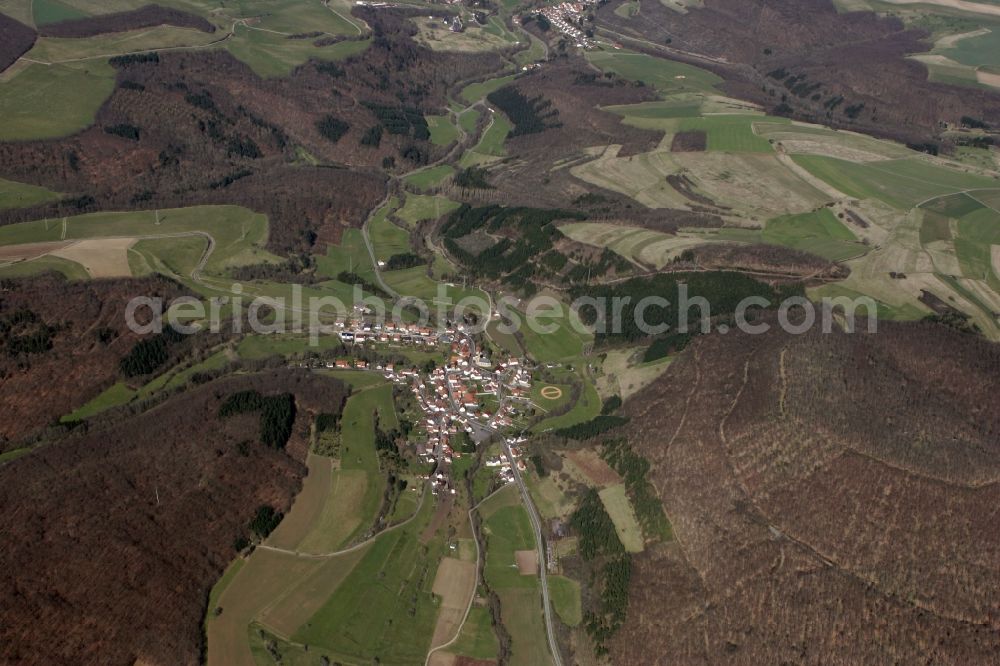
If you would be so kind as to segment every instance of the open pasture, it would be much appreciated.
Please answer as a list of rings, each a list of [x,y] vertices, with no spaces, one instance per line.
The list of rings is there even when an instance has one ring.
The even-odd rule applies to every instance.
[[[446,146],[456,140],[459,135],[457,128],[452,124],[450,115],[437,116],[433,115],[425,116],[430,133],[431,142],[436,145],[442,146]]]
[[[404,178],[404,182],[409,186],[417,190],[425,190],[439,186],[449,177],[455,173],[455,169],[450,165],[445,164],[419,170],[411,173]],[[468,116],[462,116],[463,119]]]
[[[164,25],[142,29],[111,33],[82,38],[41,37],[25,57],[47,63],[59,63],[78,60],[86,60],[103,61],[112,56],[138,52],[189,47],[204,47],[220,40],[220,35],[191,28]]]
[[[578,626],[582,620],[581,595],[581,587],[579,583],[564,576],[548,576],[552,604],[555,611],[561,621],[568,626],[573,627]]]
[[[794,161],[815,176],[825,181],[838,190],[858,199],[878,199],[897,209],[906,210],[936,197],[972,189],[1000,188],[1000,181],[972,173],[966,173],[918,157],[860,164],[839,159],[812,155],[798,155],[793,157]]]
[[[690,92],[717,93],[715,86],[722,83],[722,79],[711,72],[689,65],[644,54],[625,51],[588,51],[585,56],[595,66],[602,70],[613,72],[626,79],[633,81],[641,81],[663,93]]]
[[[334,279],[339,273],[346,271],[355,273],[369,280],[374,282],[374,269],[362,233],[360,229],[346,229],[343,233],[340,245],[328,245],[326,255],[316,257],[317,269],[317,274]]]
[[[225,42],[225,48],[234,56],[248,65],[261,77],[268,78],[286,76],[295,68],[311,59],[327,61],[339,61],[363,52],[370,44],[370,40],[347,40],[323,46],[315,46],[312,40],[288,39],[286,35],[238,25],[233,38]],[[307,25],[296,31],[310,31]]]
[[[464,154],[458,163],[462,167],[471,167],[495,161],[506,154],[504,146],[507,137],[513,126],[503,113],[496,111],[492,113],[491,122],[487,127],[478,143]]]
[[[868,248],[839,220],[829,208],[822,208],[806,213],[779,217],[768,221],[760,239],[766,243],[785,246],[804,251],[835,261],[839,261],[863,254]]]
[[[517,566],[516,551],[530,550],[536,548],[528,514],[520,502],[516,486],[508,486],[482,504],[480,508],[487,540],[485,576],[490,585],[499,595],[501,602],[501,618],[512,639],[512,663],[525,664],[549,664],[548,649],[542,621],[538,577],[521,575]]]
[[[31,64],[16,71],[12,78],[0,81],[0,141],[36,140],[62,137],[81,131],[93,123],[98,110],[114,89],[115,71],[104,59],[53,65]]]
[[[41,26],[46,24],[88,17],[87,14],[72,6],[59,0],[32,0],[30,4],[31,6],[31,17],[36,26]]]
[[[330,459],[310,453],[306,460],[308,472],[290,510],[268,539],[268,545],[284,549],[295,549],[317,522],[330,494],[332,467]]]
[[[475,562],[465,561],[450,557],[442,559],[435,576],[432,588],[433,593],[441,598],[441,610],[435,627],[431,645],[436,646],[443,645],[455,637],[460,628],[465,617],[466,611],[475,593],[477,578],[477,566]]]
[[[489,79],[485,81],[471,84],[462,89],[460,96],[463,100],[471,104],[476,102],[484,98],[491,93],[501,88],[514,80],[516,75],[512,74],[506,76]]]
[[[10,225],[0,228],[0,245],[57,240],[76,240],[126,238],[141,238],[176,235],[182,237],[199,234],[211,236],[215,242],[214,250],[206,262],[206,272],[223,272],[226,268],[279,259],[262,248],[267,238],[267,217],[237,206],[197,206],[188,208],[122,213],[95,213],[67,218],[63,221],[45,220]]]
[[[411,252],[409,233],[392,222],[389,218],[390,207],[385,207],[372,217],[368,224],[368,231],[377,261],[385,262],[394,255]]]
[[[255,664],[248,641],[248,628],[258,614],[324,565],[324,560],[304,558],[264,549],[256,549],[218,597],[218,605],[224,611],[217,616],[210,615],[207,621],[208,662],[214,665],[225,666],[247,666]]]
[[[449,302],[453,304],[465,299],[472,299],[466,304],[474,307],[488,304],[488,300],[483,292],[475,288],[464,288],[460,286],[434,280],[427,276],[427,266],[418,266],[413,268],[390,271],[382,273],[383,278],[389,286],[404,296],[409,296],[423,300],[429,305]]]
[[[369,495],[368,488],[373,479],[362,470],[334,470],[328,476],[328,485],[323,503],[312,528],[296,545],[297,550],[308,553],[325,553],[332,552],[345,545],[352,534],[357,534],[364,525],[364,520],[374,517],[365,513],[364,501]]]
[[[773,149],[767,139],[758,136],[754,130],[754,123],[762,118],[760,116],[746,115],[719,115],[697,118],[684,118],[679,125],[679,131],[701,131],[707,134],[707,150],[712,151],[758,153],[772,153]],[[780,119],[768,119],[772,122],[780,122]]]
[[[572,382],[580,387],[580,394],[570,410],[563,414],[546,418],[536,424],[531,428],[532,432],[541,432],[563,428],[587,421],[599,414],[602,404],[596,388],[583,371],[579,370],[568,374]],[[574,360],[578,365],[585,362],[583,358]]]
[[[489,612],[486,608],[474,605],[462,627],[458,640],[447,649],[454,654],[474,659],[486,660],[495,659],[498,651],[498,643],[492,627],[492,622]]]
[[[308,620],[304,622],[292,637],[294,641],[327,650],[345,661],[369,663],[375,656],[384,663],[422,663],[429,647],[440,604],[432,591],[436,570],[444,552],[444,544],[436,539],[423,548],[418,536],[433,514],[432,503],[427,502],[413,523],[380,535],[336,590]]]
[[[407,194],[404,206],[396,213],[397,217],[412,226],[421,221],[437,219],[450,213],[457,209],[460,204],[442,196]]]
[[[634,511],[626,495],[624,484],[619,483],[599,491],[599,495],[603,504],[615,526],[616,531],[627,552],[635,553],[644,551],[644,539]]]
[[[0,209],[27,207],[58,200],[60,195],[45,188],[0,178]]]

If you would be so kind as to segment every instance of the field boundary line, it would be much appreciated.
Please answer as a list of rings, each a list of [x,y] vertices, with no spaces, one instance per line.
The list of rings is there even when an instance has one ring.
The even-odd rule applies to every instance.
[[[405,520],[389,527],[379,532],[365,540],[347,548],[327,553],[306,553],[294,550],[280,548],[264,544],[257,545],[257,549],[261,549],[305,559],[330,559],[351,553],[370,545],[377,539],[384,535],[407,525],[419,515],[427,496],[427,484],[424,484],[424,490],[422,494],[420,503],[412,515]]]

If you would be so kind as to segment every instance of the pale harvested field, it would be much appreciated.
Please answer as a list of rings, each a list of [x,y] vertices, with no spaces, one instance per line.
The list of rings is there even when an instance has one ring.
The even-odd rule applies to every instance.
[[[433,593],[442,598],[441,605],[431,645],[438,646],[446,644],[456,636],[460,629],[468,607],[475,592],[477,577],[477,566],[475,562],[464,561],[449,557],[442,560],[436,574],[432,589]]]
[[[973,2],[966,0],[921,0],[921,4],[926,4],[935,5],[952,9],[968,12],[994,16],[1000,16],[1000,6]],[[910,0],[885,0],[892,4],[904,5],[919,4]]]
[[[619,395],[623,400],[627,400],[658,378],[670,366],[670,360],[666,359],[644,364],[635,362],[637,357],[642,358],[634,349],[609,351],[602,367],[603,375],[598,378],[598,390],[602,397],[606,399],[612,395]]]
[[[326,553],[338,549],[361,523],[364,517],[360,515],[368,479],[364,470],[339,470],[328,475],[330,488],[317,520],[313,523],[313,527],[297,545],[299,551],[307,553]]]
[[[208,650],[208,662],[215,666],[256,666],[248,641],[248,626],[261,611],[299,581],[324,565],[324,560],[300,558],[273,551],[257,549],[248,559],[246,563],[220,597],[219,605],[223,610],[222,614],[207,621]]]
[[[6,246],[0,246],[0,262],[30,260],[62,249],[72,245],[73,241],[56,241],[52,242],[29,243]]]
[[[904,146],[846,130],[836,130],[803,122],[781,123],[770,121],[755,121],[753,125],[755,133],[763,138],[782,143],[788,153],[795,153],[791,146],[800,147],[806,152],[857,161],[874,161],[908,156],[909,152]]]
[[[606,247],[626,258],[658,269],[662,268],[685,250],[705,243],[705,239],[680,235],[672,235],[639,227],[600,223],[583,222],[567,224],[560,227],[560,231],[573,240],[599,247]]]
[[[599,495],[614,525],[620,539],[627,552],[634,553],[644,551],[644,538],[633,509],[626,495],[624,484],[617,484],[599,491]]]
[[[993,245],[991,250],[992,264],[994,272],[1000,277],[1000,245]]]
[[[515,560],[520,574],[527,576],[539,575],[539,562],[537,550],[523,550],[515,551]]]
[[[457,656],[451,653],[442,651],[432,653],[428,662],[428,666],[454,666],[457,662]]]
[[[987,72],[982,70],[977,70],[976,75],[978,82],[991,87],[1000,88],[1000,74]]]
[[[961,40],[977,37],[991,33],[990,29],[986,28],[980,28],[980,29],[964,33],[945,36],[936,41],[935,46],[941,48],[950,48],[954,46]]]
[[[676,153],[657,151],[626,157],[618,157],[619,146],[610,146],[599,159],[572,168],[571,173],[580,180],[624,194],[650,208],[674,208],[689,209],[694,202],[673,188],[666,180],[667,175],[683,174],[692,181],[697,192],[707,197],[717,204],[727,206],[759,219],[768,219],[785,214],[806,212],[829,201],[829,195],[788,168],[773,154],[729,154],[718,152],[692,153]]]
[[[333,594],[368,550],[368,545],[345,554],[331,558],[316,560],[320,565],[291,583],[284,589],[254,618],[279,635],[288,638],[313,617]]]
[[[294,550],[315,526],[323,510],[331,491],[331,475],[332,467],[330,459],[309,453],[307,460],[308,474],[304,480],[302,489],[295,499],[291,509],[268,539],[268,545],[278,548]]]
[[[621,482],[621,478],[595,451],[583,449],[585,450],[570,451],[566,452],[566,458],[583,477],[584,482],[599,487],[604,487]]]
[[[83,266],[93,278],[114,277],[127,277],[131,275],[128,259],[128,250],[136,242],[136,238],[103,238],[77,241],[70,245],[50,253],[51,255],[79,263]]]

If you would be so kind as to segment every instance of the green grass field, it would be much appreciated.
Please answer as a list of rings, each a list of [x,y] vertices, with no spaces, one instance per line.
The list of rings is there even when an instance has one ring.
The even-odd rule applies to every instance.
[[[267,217],[237,206],[197,206],[186,208],[128,213],[96,213],[67,218],[65,226],[58,220],[41,220],[0,227],[0,244],[4,245],[65,239],[80,239],[110,237],[136,237],[197,232],[209,233],[216,241],[216,247],[206,263],[206,272],[222,273],[229,267],[280,260],[262,248],[267,239],[268,226]]]
[[[626,79],[641,82],[656,89],[662,93],[695,92],[718,94],[716,85],[722,83],[722,79],[708,71],[682,63],[654,57],[649,55],[622,51],[588,51],[585,56],[591,63],[600,69],[613,72]]]
[[[683,131],[704,131],[707,136],[707,150],[714,151],[772,153],[773,149],[767,140],[755,134],[753,130],[753,122],[762,119],[758,116],[713,116],[701,118],[687,118],[681,121],[679,129]]]
[[[70,280],[85,280],[90,279],[90,275],[79,263],[53,256],[44,256],[25,262],[21,262],[5,265],[0,265],[0,277],[9,278],[30,277],[50,272],[58,273]]]
[[[515,74],[505,76],[491,79],[489,79],[483,82],[470,84],[461,90],[460,97],[468,103],[473,103],[483,98],[514,80]]]
[[[7,180],[0,178],[0,209],[27,207],[60,199],[60,195],[45,188]]]
[[[919,158],[901,159],[861,164],[829,157],[806,155],[795,155],[794,161],[814,175],[844,193],[860,199],[878,199],[897,209],[906,210],[934,197],[976,188],[1000,188],[1000,181],[935,165]]]
[[[485,294],[476,288],[463,288],[459,286],[450,286],[446,283],[436,281],[427,276],[427,266],[418,266],[413,268],[383,272],[382,277],[388,285],[404,296],[410,296],[424,300],[429,306],[443,301],[439,297],[439,292],[443,289],[444,298],[449,299],[453,304],[465,299],[472,299],[467,304],[472,308],[482,303],[484,312],[488,301]]]
[[[206,624],[214,609],[218,607],[219,600],[222,594],[242,568],[246,561],[242,558],[236,558],[227,568],[221,577],[211,589],[206,610],[207,612],[205,620]]]
[[[329,245],[326,255],[316,257],[317,269],[317,274],[334,279],[339,273],[345,271],[353,272],[370,280],[374,280],[374,269],[360,229],[348,229],[343,232],[340,246]]]
[[[431,141],[436,145],[445,146],[451,143],[457,139],[459,134],[455,126],[452,124],[449,116],[445,115],[443,116],[426,116],[427,121],[431,136]]]
[[[176,389],[186,384],[195,373],[216,370],[224,367],[228,362],[228,357],[225,351],[218,351],[199,363],[183,368],[177,368],[169,370],[140,388],[135,394],[140,400],[150,397],[158,392]]]
[[[236,57],[247,64],[259,75],[266,78],[286,76],[295,68],[311,59],[330,61],[342,60],[362,52],[369,46],[370,40],[344,41],[321,47],[314,46],[311,40],[290,40],[284,35],[239,26],[235,37],[226,42],[226,49]]]
[[[404,178],[404,182],[409,186],[417,190],[425,190],[439,186],[449,177],[455,173],[454,167],[446,164],[436,166],[419,170],[410,174]]]
[[[956,254],[964,275],[972,279],[985,280],[995,292],[1000,293],[1000,276],[994,268],[992,251],[994,246],[1000,246],[1000,214],[993,210],[984,207],[969,213],[958,220],[958,234],[954,240]]]
[[[581,589],[580,584],[569,578],[562,576],[549,576],[548,579],[552,604],[555,611],[564,624],[571,627],[578,626],[582,620],[581,597]]]
[[[580,332],[582,326],[576,316],[567,306],[563,306],[560,314],[549,314],[541,308],[530,315],[518,313],[523,323],[520,329],[522,340],[527,352],[538,362],[550,362],[563,361],[581,356],[586,343],[592,340],[592,335]]]
[[[32,14],[35,24],[40,26],[51,23],[87,17],[87,14],[71,6],[57,0],[31,0]]]
[[[576,371],[570,375],[574,383],[581,386],[580,397],[570,410],[564,414],[544,419],[531,428],[532,432],[540,432],[563,428],[585,422],[595,417],[600,413],[602,402],[596,388],[592,382],[584,377],[579,367],[585,361],[581,358],[575,363]]]
[[[857,240],[855,235],[826,207],[809,213],[785,216],[769,220],[761,236],[762,242],[803,250],[834,261],[840,261],[864,253],[868,248]]]
[[[110,408],[127,404],[137,393],[122,382],[117,382],[99,395],[66,416],[62,417],[61,421],[66,422],[77,421],[86,419]]]
[[[185,237],[141,240],[129,249],[129,262],[132,275],[141,276],[157,273],[182,277],[188,277],[196,267],[208,244],[207,238],[199,237]]]
[[[407,194],[404,206],[395,215],[412,226],[423,220],[436,219],[446,215],[457,209],[461,204],[441,196]]]
[[[458,655],[480,660],[495,660],[500,646],[493,631],[491,619],[489,612],[486,608],[474,606],[471,610],[462,628],[457,641],[446,650]]]
[[[53,65],[30,64],[8,80],[0,83],[0,141],[32,140],[63,137],[85,129],[93,123],[98,110],[114,89],[115,71],[106,61],[95,60],[82,62]]]
[[[446,549],[441,539],[435,539],[423,547],[417,537],[432,515],[433,503],[427,502],[413,523],[380,536],[329,599],[293,636],[293,640],[324,650],[351,663],[370,663],[374,658],[385,664],[422,663],[434,629],[439,603],[431,591],[437,566]]]
[[[336,378],[351,387],[352,390],[361,390],[379,385],[385,381],[383,377],[375,373],[361,370],[342,369],[323,371],[323,373]]]
[[[987,34],[959,40],[953,47],[940,51],[951,59],[963,64],[975,67],[983,65],[1000,66],[1000,27],[993,26]]]
[[[529,517],[521,503],[516,486],[509,486],[483,503],[480,507],[487,542],[485,576],[491,588],[499,595],[501,602],[501,617],[512,638],[512,652],[511,663],[534,665],[549,664],[548,649],[541,613],[539,584],[537,576],[522,576],[516,567],[515,551],[535,549],[535,543]]]
[[[514,127],[502,112],[493,112],[492,117],[492,122],[484,132],[479,142],[465,153],[459,161],[459,165],[464,168],[491,162],[506,154],[504,144],[509,133]]]
[[[481,112],[476,108],[470,107],[459,113],[459,125],[468,133],[474,132]]]
[[[377,386],[354,394],[346,402],[342,418],[341,471],[360,470],[367,476],[364,496],[356,511],[362,518],[356,528],[346,541],[353,539],[366,530],[377,513],[381,501],[384,482],[374,446],[375,429],[374,414],[378,414],[381,429],[388,431],[398,426],[390,383]]]
[[[341,343],[339,337],[331,335],[318,337],[318,346],[311,346],[308,337],[293,335],[276,335],[249,335],[242,339],[237,347],[237,354],[241,359],[252,360],[261,360],[275,355],[284,356],[297,356],[312,350],[318,352],[336,347]]]
[[[61,63],[75,60],[92,59],[96,62],[105,60],[110,56],[130,53],[138,51],[186,47],[204,47],[219,40],[219,35],[191,28],[163,25],[155,27],[128,31],[111,33],[84,38],[64,38],[44,37],[39,39],[26,57],[32,60],[50,63]]]
[[[409,233],[389,220],[389,215],[396,203],[395,198],[391,203],[378,211],[368,222],[368,232],[377,261],[387,261],[391,256],[411,252]]]

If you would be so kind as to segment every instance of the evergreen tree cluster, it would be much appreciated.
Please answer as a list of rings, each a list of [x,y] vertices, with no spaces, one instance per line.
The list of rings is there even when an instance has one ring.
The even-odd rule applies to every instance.
[[[420,110],[410,107],[397,107],[379,104],[372,102],[364,102],[365,106],[375,115],[382,127],[391,134],[408,136],[419,141],[429,140],[430,132],[426,119]]]
[[[4,349],[8,356],[17,356],[23,354],[36,354],[45,352],[52,348],[54,335],[59,331],[60,327],[45,324],[35,312],[26,308],[21,308],[8,315],[0,318],[0,348]]]
[[[247,390],[234,393],[227,398],[220,407],[218,414],[221,419],[244,413],[260,412],[260,440],[264,445],[278,449],[283,448],[287,443],[291,435],[296,412],[294,397],[289,392],[273,396],[263,396],[259,391]]]
[[[137,342],[128,355],[121,359],[119,366],[121,374],[126,378],[137,377],[150,374],[166,364],[170,357],[170,348],[182,340],[183,336],[172,328],[167,328],[163,332]]]
[[[332,115],[327,114],[317,122],[316,127],[320,134],[325,138],[332,143],[337,143],[347,132],[351,128],[348,123],[339,119]]]
[[[560,127],[561,123],[555,120],[558,116],[558,110],[551,108],[551,101],[540,96],[528,98],[513,86],[506,86],[488,95],[487,99],[501,110],[515,126],[509,135],[513,137],[541,132],[549,128]]]

